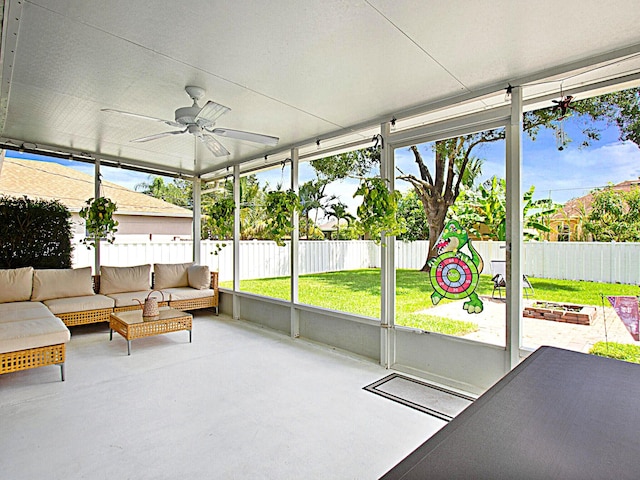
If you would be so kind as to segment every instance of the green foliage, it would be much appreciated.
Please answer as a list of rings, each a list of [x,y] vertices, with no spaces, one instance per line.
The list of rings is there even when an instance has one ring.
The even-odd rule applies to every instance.
[[[265,232],[267,238],[276,242],[279,247],[285,245],[284,238],[291,235],[293,231],[293,225],[292,218],[295,211],[300,212],[302,208],[299,197],[293,190],[282,191],[278,190],[267,192],[265,196],[265,210],[269,213],[266,219]]]
[[[326,186],[329,182],[325,179],[319,179],[306,182],[301,186],[299,195],[301,206],[301,214],[304,218],[305,230],[301,230],[307,239],[312,238],[312,230],[317,226],[317,215],[319,210],[327,208],[328,201],[334,200],[334,197],[328,197],[325,193]],[[310,213],[315,210],[316,217],[312,223],[310,218]]]
[[[114,242],[117,230],[118,222],[113,219],[113,215],[117,209],[116,203],[105,197],[99,197],[95,199],[93,197],[86,201],[87,206],[80,210],[79,215],[85,220],[87,236],[80,241],[89,248],[94,247],[99,240],[103,239],[110,243]]]
[[[549,225],[550,217],[562,207],[561,205],[553,202],[550,198],[544,199],[533,200],[535,188],[533,184],[523,196],[523,222],[525,231],[524,236],[526,239],[539,241],[544,239],[548,239],[548,235],[551,230]]]
[[[149,182],[143,182],[135,186],[135,190],[148,195],[182,207],[192,209],[192,196],[193,184],[189,181],[181,179],[174,179],[167,184],[162,177],[154,176],[149,176]]]
[[[310,163],[315,170],[320,180],[328,183],[339,179],[343,179],[351,176],[362,177],[369,174],[380,163],[380,150],[375,148],[366,148],[319,159],[313,160]]]
[[[478,212],[482,218],[482,223],[488,227],[488,231],[482,236],[488,236],[490,239],[504,241],[506,238],[506,181],[495,176],[480,185],[478,189],[477,204]]]
[[[381,243],[382,235],[397,236],[403,233],[406,229],[403,219],[397,217],[398,205],[398,201],[402,194],[398,191],[389,192],[387,181],[379,177],[363,178],[353,197],[363,195],[363,202],[357,209],[358,219],[357,226],[360,232],[367,235],[377,243]]]
[[[470,237],[475,238],[482,238],[482,234],[478,230],[479,226],[483,223],[483,219],[477,207],[477,199],[478,195],[476,191],[465,188],[461,190],[456,202],[449,208],[448,218],[452,220],[456,220],[467,232]]]
[[[488,239],[502,241],[506,240],[506,181],[495,176],[481,184],[476,190],[464,190],[450,210],[450,217],[458,221],[467,231],[471,235],[483,239]],[[560,205],[554,203],[549,199],[532,200],[536,188],[532,185],[523,195],[523,222],[525,238],[530,239],[540,240],[542,235],[550,232],[549,224],[549,217],[559,209]]]
[[[348,226],[351,222],[355,220],[355,217],[349,213],[347,209],[347,205],[341,202],[337,202],[327,206],[325,213],[328,218],[336,218],[336,236],[339,240],[341,235],[340,220],[346,220]]]
[[[306,240],[324,240],[325,236],[318,226],[310,219],[304,217],[300,217],[299,227],[300,233],[304,232],[305,234]]]
[[[71,241],[72,232],[71,221],[71,215],[67,208],[59,201],[33,200],[25,196],[17,198],[3,195],[0,199],[0,268],[16,268],[30,266],[37,268],[70,268],[72,248]]]
[[[640,364],[640,346],[629,344],[623,344],[612,342],[598,342],[593,345],[589,351],[589,353],[594,355],[616,359],[632,363]]]
[[[349,224],[346,228],[342,228],[336,232],[336,238],[334,239],[341,240],[356,240],[360,238],[357,228],[353,224]]]
[[[584,229],[592,235],[594,240],[605,242],[611,241],[626,242],[640,242],[640,189],[636,188],[629,191],[621,191],[607,188],[592,192],[593,196],[592,208],[584,225]]]
[[[427,240],[429,237],[429,228],[426,213],[422,203],[413,189],[401,197],[398,202],[398,217],[405,220],[406,231],[397,236],[399,240],[406,241]]]
[[[203,230],[203,237],[214,240],[225,240],[232,239],[234,234],[234,221],[235,203],[233,198],[225,196],[217,199],[206,207],[206,211],[207,217],[205,223],[205,227]],[[226,244],[222,243],[216,243],[216,250],[214,253],[217,255]]]

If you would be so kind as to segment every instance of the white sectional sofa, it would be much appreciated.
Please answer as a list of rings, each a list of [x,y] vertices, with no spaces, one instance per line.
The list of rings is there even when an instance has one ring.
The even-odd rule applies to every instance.
[[[66,352],[65,347],[70,338],[70,332],[63,322],[58,318],[40,301],[32,301],[34,270],[29,267],[0,271],[0,374],[48,365],[61,365],[61,377],[64,382],[64,365]]]
[[[64,381],[65,344],[70,340],[69,326],[108,321],[112,312],[140,309],[149,294],[158,297],[161,305],[183,310],[215,308],[218,313],[218,273],[209,271],[208,267],[187,263],[177,264],[155,264],[153,276],[150,265],[127,267],[101,267],[101,276],[91,276],[91,267],[76,269],[55,269],[35,270],[30,267],[5,270],[0,270],[0,374],[47,365],[57,364],[61,366],[61,376]]]

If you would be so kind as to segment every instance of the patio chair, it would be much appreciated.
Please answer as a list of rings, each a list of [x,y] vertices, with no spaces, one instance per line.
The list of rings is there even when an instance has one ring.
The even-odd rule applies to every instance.
[[[493,284],[492,298],[495,298],[496,289],[498,291],[499,297],[502,300],[502,289],[505,289],[505,299],[506,297],[506,261],[502,260],[491,260],[491,268],[493,276],[492,278]],[[523,274],[522,284],[524,297],[528,298],[534,294],[534,290],[527,276]]]

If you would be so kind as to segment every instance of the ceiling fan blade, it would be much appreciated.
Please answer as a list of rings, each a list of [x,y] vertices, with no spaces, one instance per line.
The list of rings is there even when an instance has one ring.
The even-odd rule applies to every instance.
[[[157,118],[134,113],[128,112],[112,109],[101,109],[101,111],[110,113],[114,113],[129,116],[136,118],[139,118],[153,121],[167,124],[167,125],[175,127],[183,127],[183,125],[179,123],[174,121]]]
[[[271,146],[276,146],[280,138],[271,136],[243,131],[221,128],[217,128],[210,131],[214,134],[230,138],[249,141],[263,144]]]
[[[230,111],[230,108],[216,103],[212,101],[208,101],[201,109],[196,116],[195,119],[196,122],[201,119],[211,123],[213,123],[221,116],[226,113]]]
[[[218,141],[210,135],[204,134],[199,137],[205,145],[214,155],[219,157],[224,156],[230,155],[230,152]]]
[[[145,142],[173,135],[182,134],[186,133],[188,129],[183,129],[185,130],[176,131],[164,132],[132,140],[129,141],[131,142]]]

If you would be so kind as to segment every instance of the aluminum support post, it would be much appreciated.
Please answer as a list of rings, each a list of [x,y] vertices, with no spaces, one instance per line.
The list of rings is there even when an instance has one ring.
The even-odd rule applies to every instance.
[[[201,182],[202,184],[200,177],[193,177],[193,184],[192,192],[193,202],[193,262],[196,264],[201,264]]]
[[[380,363],[386,368],[390,368],[395,362],[395,337],[394,333],[395,317],[395,292],[396,288],[395,281],[395,237],[385,235],[382,239],[381,254],[381,334]],[[381,128],[382,144],[380,174],[382,178],[388,180],[388,187],[392,192],[395,187],[393,148],[389,145],[390,123],[382,123]]]
[[[240,319],[240,307],[239,298],[236,293],[236,292],[240,291],[240,206],[240,169],[239,165],[235,165],[233,169],[233,194],[235,207],[234,212],[234,225],[233,248],[233,288],[234,292],[233,296],[232,315],[234,319]]]
[[[96,157],[94,165],[94,199],[100,198],[101,194],[101,183],[100,162],[100,158]],[[101,240],[97,238],[95,239],[94,254],[94,274],[99,276],[100,272],[100,264],[101,266],[100,254]]]
[[[292,338],[297,338],[300,336],[299,327],[299,311],[297,308],[298,301],[299,275],[299,212],[295,211],[292,219],[293,227],[293,231],[291,235],[290,252],[290,286],[291,290],[290,294],[291,302],[291,319],[290,334]],[[298,148],[292,148],[291,153],[291,188],[297,195],[299,192],[299,152]]]
[[[523,236],[522,215],[523,210],[522,203],[521,171],[522,161],[523,104],[521,87],[513,87],[511,95],[511,113],[506,135],[506,190],[507,206],[506,229],[506,296],[507,300],[506,309],[506,346],[509,359],[509,369],[514,368],[520,361],[520,347],[523,305],[522,300],[522,240]]]

